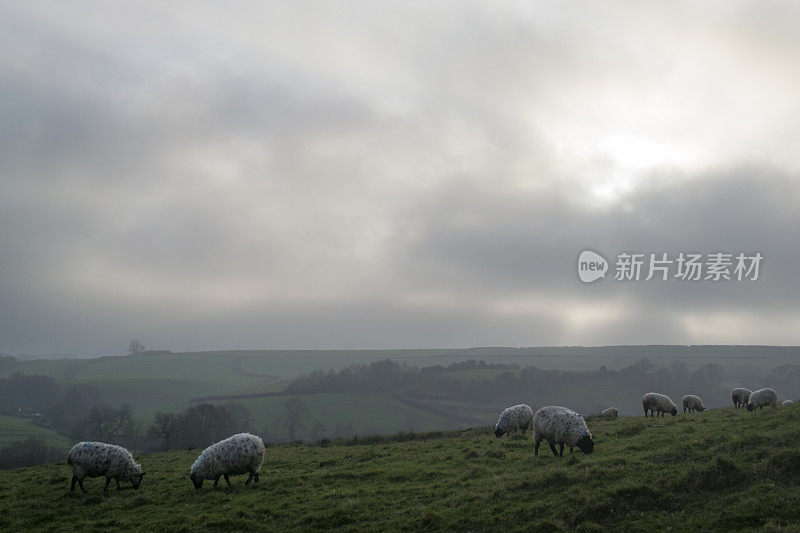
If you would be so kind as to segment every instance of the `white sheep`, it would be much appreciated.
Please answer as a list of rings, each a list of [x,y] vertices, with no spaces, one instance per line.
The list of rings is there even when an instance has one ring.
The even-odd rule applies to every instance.
[[[227,438],[208,447],[204,450],[192,466],[190,477],[196,489],[200,489],[205,479],[213,479],[216,488],[220,477],[224,477],[227,484],[231,484],[228,476],[249,473],[246,485],[252,480],[259,481],[259,470],[263,461],[265,449],[262,439],[249,433],[240,433]]]
[[[534,444],[534,453],[538,456],[538,450],[542,440],[547,440],[551,449],[555,456],[563,456],[565,444],[569,446],[572,454],[574,451],[573,447],[576,446],[586,454],[592,453],[594,446],[591,433],[581,415],[567,408],[558,406],[547,406],[537,410],[533,418]],[[556,451],[555,444],[559,444],[560,450]]]
[[[505,409],[502,412],[495,427],[495,436],[499,438],[504,434],[510,434],[521,429],[523,436],[531,424],[533,416],[533,410],[528,404],[520,404]]]
[[[785,400],[782,402],[782,406],[788,406],[793,404],[794,402],[791,400]]]
[[[751,390],[744,388],[734,388],[731,393],[731,398],[735,408],[744,407],[747,405],[749,398],[751,394]]]
[[[106,476],[104,490],[107,491],[112,477],[120,489],[120,481],[127,481],[133,484],[134,489],[138,489],[142,478],[146,474],[142,470],[141,465],[136,463],[130,452],[120,446],[98,442],[80,442],[73,447],[68,454],[67,464],[71,465],[73,474],[71,482],[71,491],[75,490],[76,481],[83,492],[87,493],[83,483],[86,477],[95,477]]]
[[[702,402],[701,398],[695,395],[685,395],[682,400],[683,412],[686,413],[688,409],[690,413],[693,411],[703,412],[705,408]]]
[[[601,415],[602,417],[611,418],[617,418],[619,413],[618,409],[614,407],[610,407],[602,411]]]
[[[657,412],[662,417],[664,413],[668,412],[675,416],[677,413],[677,409],[674,403],[667,395],[651,392],[644,395],[642,399],[642,403],[646,418],[649,410],[655,418]]]
[[[765,406],[770,406],[777,407],[777,394],[772,388],[765,388],[754,391],[750,395],[747,405],[748,411],[753,411],[757,408],[761,409]]]

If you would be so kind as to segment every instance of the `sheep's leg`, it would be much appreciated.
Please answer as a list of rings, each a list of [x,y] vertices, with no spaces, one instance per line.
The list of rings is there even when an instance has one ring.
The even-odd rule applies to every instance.
[[[573,446],[570,446],[570,453],[573,454],[574,454],[574,450]]]
[[[219,475],[215,478],[213,488],[216,488],[218,484],[219,478],[220,480],[221,475]]]
[[[260,482],[260,476],[258,472],[255,472],[254,477],[255,482]]]
[[[74,492],[76,483],[78,480],[77,476],[73,475],[72,479],[71,480],[71,492]]]
[[[84,478],[79,478],[78,481],[78,483],[83,493],[85,494],[88,492],[85,488],[83,484],[83,482]]]
[[[223,474],[223,476],[228,486],[231,486],[231,482],[230,481],[227,473],[225,474]]]
[[[254,476],[253,473],[254,472],[249,472],[249,476],[245,483],[245,485],[249,485]]]
[[[564,443],[562,442],[560,443],[559,444],[559,456],[563,456],[564,448]]]
[[[542,440],[535,440],[535,444],[534,449],[535,455],[538,455],[538,451],[541,441]]]
[[[559,456],[557,451],[555,447],[553,442],[549,441],[548,441],[550,448],[555,456],[557,457]]]
[[[112,478],[110,477],[106,477],[106,482],[103,490],[106,492],[108,491],[108,487],[110,483]]]
[[[120,477],[115,477],[116,485],[118,490],[121,489],[119,478]]]

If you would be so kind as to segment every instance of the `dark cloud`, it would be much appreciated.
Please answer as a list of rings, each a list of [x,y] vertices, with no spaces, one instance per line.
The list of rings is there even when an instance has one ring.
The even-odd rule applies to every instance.
[[[798,100],[796,8],[774,4],[755,10],[751,4],[577,7],[519,3],[410,5],[406,3],[254,4],[235,13],[207,4],[119,4],[110,9],[57,2],[0,6],[0,245],[0,351],[118,353],[136,336],[150,346],[211,348],[241,344],[253,347],[377,347],[633,343],[796,343],[797,246],[800,169],[796,160]],[[762,279],[755,283],[601,282],[586,287],[576,279],[575,258],[586,247],[613,257],[618,252],[762,252]]]

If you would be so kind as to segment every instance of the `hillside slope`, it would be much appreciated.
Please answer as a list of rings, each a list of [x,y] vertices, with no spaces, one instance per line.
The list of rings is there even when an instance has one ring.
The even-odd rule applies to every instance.
[[[655,419],[588,420],[597,444],[595,454],[554,458],[546,446],[534,457],[531,437],[495,439],[488,428],[424,435],[418,440],[399,442],[378,439],[361,444],[277,446],[268,448],[259,485],[244,486],[244,477],[233,477],[233,486],[212,490],[208,482],[199,492],[192,487],[187,472],[198,451],[183,451],[141,456],[140,460],[148,474],[137,492],[128,485],[103,495],[101,479],[87,480],[88,495],[68,492],[70,473],[65,463],[4,472],[0,489],[0,530],[101,528],[191,530],[259,529],[264,530],[335,528],[343,530],[430,529],[603,529],[646,530],[656,528],[724,530],[767,527],[800,527],[800,406],[752,413],[731,408]]]

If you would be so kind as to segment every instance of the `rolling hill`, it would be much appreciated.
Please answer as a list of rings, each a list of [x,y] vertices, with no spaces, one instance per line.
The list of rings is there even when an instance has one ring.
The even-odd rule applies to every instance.
[[[243,477],[234,477],[232,487],[193,489],[187,473],[199,450],[177,451],[137,457],[148,474],[137,492],[128,485],[102,493],[102,479],[87,480],[88,495],[68,492],[70,471],[65,462],[4,472],[0,492],[0,528],[7,530],[33,529],[242,530],[330,529],[341,530],[608,530],[712,530],[800,528],[800,406],[749,412],[729,408],[663,418],[590,419],[588,423],[597,443],[594,454],[554,458],[545,446],[534,456],[531,436],[495,439],[488,428],[316,444],[270,446],[266,452],[260,484],[245,487]]]

